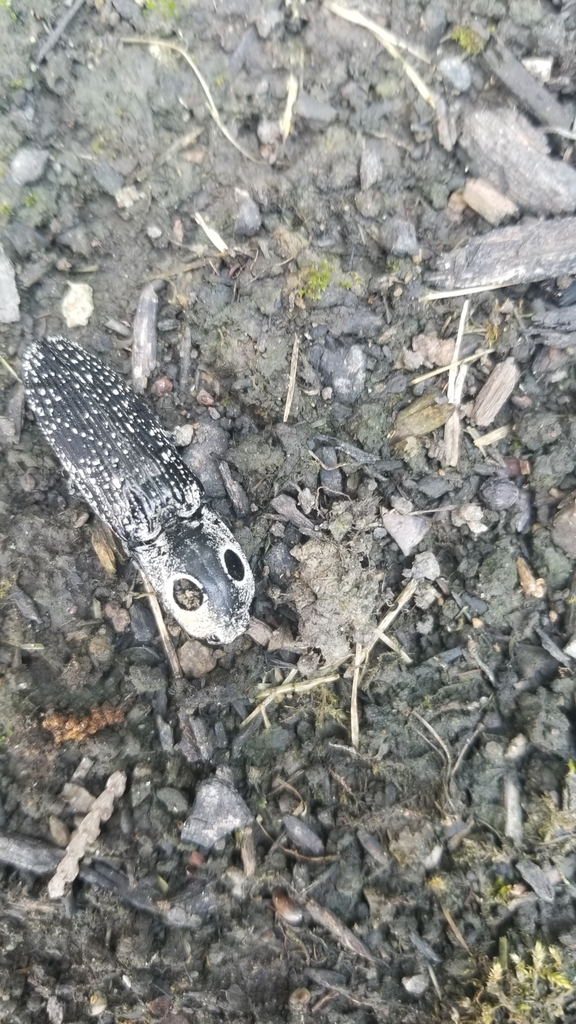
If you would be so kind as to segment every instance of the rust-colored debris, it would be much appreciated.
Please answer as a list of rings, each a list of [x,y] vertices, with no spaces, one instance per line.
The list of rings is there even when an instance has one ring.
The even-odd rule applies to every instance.
[[[42,727],[52,733],[54,744],[58,746],[65,742],[72,741],[79,742],[109,726],[121,723],[125,716],[124,708],[113,708],[108,702],[92,709],[87,715],[78,717],[65,715],[55,712],[46,716],[42,722]]]

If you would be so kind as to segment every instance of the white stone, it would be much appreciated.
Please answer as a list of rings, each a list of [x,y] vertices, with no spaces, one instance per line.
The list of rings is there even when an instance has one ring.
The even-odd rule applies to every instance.
[[[62,300],[62,313],[66,323],[67,327],[72,328],[87,325],[94,310],[93,299],[93,290],[90,285],[82,283],[76,283],[70,282],[68,289]]]
[[[0,244],[0,323],[10,323],[19,321],[19,307],[20,301],[16,285],[15,272],[11,262],[5,254],[3,247]]]

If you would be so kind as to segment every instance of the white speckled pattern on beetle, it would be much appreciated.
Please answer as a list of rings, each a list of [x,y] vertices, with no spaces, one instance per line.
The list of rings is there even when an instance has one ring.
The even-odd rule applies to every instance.
[[[142,569],[167,608],[189,635],[216,643],[229,643],[247,629],[254,590],[253,575],[243,551],[219,516],[204,503],[202,487],[182,459],[144,400],[127,387],[121,377],[74,343],[61,337],[47,337],[29,347],[24,356],[22,370],[28,400],[41,429],[74,484],[98,516],[113,530]],[[176,601],[174,587],[180,580],[191,585],[197,597],[195,610],[189,610]]]

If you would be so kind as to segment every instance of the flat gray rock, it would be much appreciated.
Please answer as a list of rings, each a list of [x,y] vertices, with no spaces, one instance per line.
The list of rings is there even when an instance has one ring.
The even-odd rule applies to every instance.
[[[191,814],[182,828],[181,837],[184,842],[193,843],[208,849],[235,830],[247,826],[253,819],[252,813],[240,795],[232,787],[217,779],[212,779],[199,784]]]

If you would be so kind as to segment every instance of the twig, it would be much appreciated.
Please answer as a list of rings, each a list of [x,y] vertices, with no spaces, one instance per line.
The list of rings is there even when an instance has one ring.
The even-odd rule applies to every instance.
[[[209,227],[203,217],[199,212],[195,212],[194,215],[195,222],[199,225],[216,249],[219,255],[227,252],[229,247],[215,230]]]
[[[460,297],[501,289],[504,287],[501,283],[495,283],[493,284],[473,286],[460,289],[456,289],[447,291],[436,291],[432,290],[421,296],[419,301],[433,301],[441,299]]]
[[[446,907],[442,905],[441,908],[444,916],[457,941],[464,950],[471,956],[471,951],[462,934],[455,922],[450,912]]]
[[[63,13],[56,26],[39,49],[35,59],[38,66],[52,50],[55,46],[76,14],[82,6],[85,0],[76,0],[68,10]]]
[[[286,105],[282,116],[279,122],[279,125],[283,140],[285,143],[291,131],[292,123],[292,116],[294,107],[298,94],[298,81],[294,74],[290,74],[287,83],[287,94]]]
[[[340,677],[336,674],[319,677],[311,680],[303,680],[299,682],[286,680],[283,684],[275,688],[270,688],[260,692],[259,696],[264,698],[258,706],[245,718],[241,724],[242,729],[251,722],[257,715],[265,712],[265,708],[271,703],[282,698],[283,696],[294,693],[304,693],[312,690],[318,686],[337,681]]]
[[[445,758],[447,771],[449,776],[452,774],[452,761],[449,749],[437,732],[418,712],[413,711],[413,714],[430,733],[434,738],[441,749]]]
[[[292,351],[288,389],[287,394],[283,418],[283,422],[286,423],[289,417],[294,396],[295,390],[299,351],[299,339],[296,335],[294,342]]]
[[[415,592],[418,586],[418,581],[412,579],[402,591],[397,600],[393,609],[389,610],[375,630],[372,638],[365,651],[365,661],[367,661],[370,654],[376,644],[381,641],[387,642],[383,635],[403,608],[411,598]]]
[[[140,570],[146,592],[154,617],[168,662],[170,666],[174,679],[184,678],[177,654],[165,624],[162,612],[156,595],[146,574]]]
[[[447,395],[448,402],[455,407],[445,426],[445,458],[447,466],[456,467],[459,461],[461,429],[460,413],[459,408],[461,402],[464,384],[468,368],[467,364],[463,364],[458,367],[452,365],[449,372]],[[466,299],[463,305],[453,356],[453,362],[458,361],[470,304],[469,299]]]
[[[157,38],[133,37],[122,37],[121,41],[126,44],[132,44],[163,47],[177,52],[188,63],[195,75],[207,99],[209,112],[220,131],[231,144],[246,158],[252,162],[259,162],[237,142],[222,122],[208,85],[198,67],[185,49],[177,44]]]
[[[467,754],[477,739],[483,732],[485,727],[483,723],[481,723],[467,740],[462,748],[452,769],[451,773],[451,777],[453,779]]]
[[[20,378],[16,372],[4,357],[0,355],[0,364],[8,371],[11,376],[13,376],[18,383],[23,384]]]
[[[354,748],[358,748],[359,742],[358,694],[358,690],[363,654],[362,644],[357,642],[352,686],[350,715],[351,729],[351,743]]]

